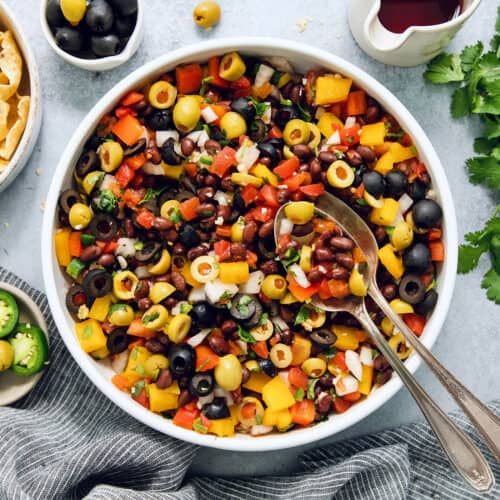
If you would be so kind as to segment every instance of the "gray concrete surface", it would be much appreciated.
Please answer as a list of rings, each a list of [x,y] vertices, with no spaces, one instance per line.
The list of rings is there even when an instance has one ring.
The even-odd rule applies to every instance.
[[[40,252],[40,230],[43,205],[55,166],[64,147],[84,115],[97,100],[118,81],[143,64],[169,50],[202,40],[241,35],[274,36],[307,43],[330,51],[360,66],[388,87],[412,112],[432,141],[446,169],[457,209],[459,235],[479,227],[490,215],[497,201],[483,189],[469,184],[463,165],[464,159],[472,155],[472,139],[479,133],[478,123],[472,119],[453,121],[448,113],[450,89],[426,84],[422,77],[423,67],[409,68],[388,67],[372,60],[361,51],[350,35],[346,17],[346,0],[251,0],[244,2],[221,0],[223,22],[209,33],[198,30],[191,20],[191,11],[196,1],[176,0],[145,0],[148,7],[145,17],[146,31],[143,43],[137,54],[124,66],[104,74],[89,73],[67,64],[54,54],[43,37],[38,20],[39,2],[7,0],[29,37],[39,64],[43,95],[44,119],[40,137],[30,162],[12,186],[0,196],[0,264],[16,273],[38,288],[43,289]],[[458,278],[452,305],[444,329],[434,348],[435,354],[479,396],[486,400],[499,396],[500,363],[500,344],[499,337],[500,307],[488,301],[480,287],[480,278],[486,267],[486,262],[482,262],[478,271]],[[258,474],[281,473],[293,469],[299,449],[256,454],[239,454],[207,449],[201,449],[193,466],[193,472],[215,474]],[[401,390],[388,404],[348,431],[313,446],[398,425],[422,418],[407,391]],[[452,43],[451,48],[458,50],[480,38],[487,42],[492,37],[497,1],[484,0],[477,12]],[[425,368],[421,368],[417,376],[446,409],[452,409],[454,405]],[[305,30],[300,32],[297,23],[306,22]]]

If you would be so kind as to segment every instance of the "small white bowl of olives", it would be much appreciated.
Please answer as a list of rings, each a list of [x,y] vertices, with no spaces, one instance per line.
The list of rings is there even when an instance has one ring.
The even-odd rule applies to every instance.
[[[112,69],[128,61],[139,47],[143,33],[143,16],[144,4],[143,0],[41,0],[40,17],[43,32],[49,44],[56,53],[66,61],[80,68],[90,71],[103,71]]]

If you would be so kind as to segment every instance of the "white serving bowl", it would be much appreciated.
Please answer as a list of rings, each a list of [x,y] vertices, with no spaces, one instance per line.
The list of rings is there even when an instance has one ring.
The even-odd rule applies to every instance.
[[[42,0],[40,3],[40,18],[42,30],[47,41],[53,50],[63,59],[67,62],[82,69],[99,72],[112,69],[128,61],[134,54],[137,50],[141,42],[144,30],[144,0],[138,0],[138,6],[136,26],[127,44],[121,52],[113,56],[104,57],[93,59],[80,58],[62,50],[57,44],[54,36],[48,24],[46,17],[46,8],[48,0]]]
[[[10,30],[23,57],[23,75],[19,89],[21,94],[30,96],[30,106],[26,126],[18,145],[9,163],[3,172],[0,173],[0,192],[6,189],[15,178],[21,171],[30,157],[33,150],[39,134],[42,120],[42,114],[41,97],[38,67],[35,58],[28,42],[28,39],[15,19],[12,12],[5,2],[0,2],[0,30]]]
[[[42,253],[44,282],[50,306],[60,333],[71,354],[86,374],[103,393],[122,409],[143,423],[159,431],[184,440],[204,446],[237,451],[259,451],[288,448],[312,442],[337,433],[366,417],[390,399],[401,387],[400,379],[396,376],[365,400],[355,405],[346,413],[330,416],[328,421],[309,428],[296,430],[282,434],[271,434],[257,438],[239,434],[233,438],[221,438],[189,431],[176,426],[170,421],[143,408],[111,383],[112,370],[83,352],[74,333],[74,322],[65,307],[66,279],[57,262],[54,249],[53,236],[57,226],[56,211],[60,189],[70,186],[73,168],[84,146],[103,114],[109,112],[128,91],[142,86],[159,75],[187,62],[202,62],[213,56],[236,50],[244,54],[258,56],[285,56],[297,70],[302,72],[315,67],[323,67],[350,77],[395,116],[401,125],[412,137],[422,160],[428,166],[436,194],[444,210],[444,241],[448,255],[438,278],[439,301],[420,340],[429,348],[433,345],[441,329],[449,307],[455,282],[457,259],[457,232],[454,206],[446,176],[435,151],[422,129],[401,102],[382,85],[362,70],[338,57],[313,47],[288,41],[269,38],[235,38],[217,40],[190,46],[168,53],[137,70],[117,85],[98,102],[82,122],[68,144],[55,173],[47,200],[42,233]],[[420,364],[420,359],[413,355],[407,360],[407,366],[413,373]]]

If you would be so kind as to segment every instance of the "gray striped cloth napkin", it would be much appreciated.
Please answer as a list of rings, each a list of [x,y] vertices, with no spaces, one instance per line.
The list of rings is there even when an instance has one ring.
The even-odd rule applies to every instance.
[[[184,477],[196,452],[196,447],[153,431],[128,416],[101,394],[78,368],[59,337],[44,295],[10,273],[0,267],[0,280],[17,286],[29,294],[39,306],[47,321],[51,337],[51,364],[38,386],[24,399],[11,407],[0,408],[0,499],[105,499],[130,500],[167,499],[309,499],[313,500],[332,499],[380,500],[385,499],[500,499],[500,466],[482,444],[466,419],[460,413],[454,414],[455,420],[479,445],[492,465],[497,482],[494,491],[487,495],[478,495],[471,491],[450,467],[427,425],[419,423],[310,451],[300,457],[299,471],[288,477],[217,478]],[[490,403],[493,409],[500,414],[500,400]]]

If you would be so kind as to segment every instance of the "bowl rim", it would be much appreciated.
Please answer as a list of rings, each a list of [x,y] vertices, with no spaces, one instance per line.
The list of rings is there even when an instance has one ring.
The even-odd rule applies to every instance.
[[[41,124],[42,110],[40,96],[40,84],[38,66],[35,57],[28,39],[20,25],[17,21],[11,8],[4,2],[0,2],[0,8],[3,12],[10,25],[6,28],[13,32],[14,39],[23,57],[23,64],[28,74],[30,90],[30,102],[27,122],[25,128],[14,153],[5,169],[0,175],[0,191],[4,190],[14,179],[20,172],[25,165],[37,139]]]
[[[137,49],[144,30],[144,5],[143,0],[138,0],[138,7],[136,25],[127,43],[121,52],[113,56],[109,56],[92,59],[88,59],[75,56],[61,49],[55,41],[55,38],[48,24],[46,17],[46,6],[49,0],[42,0],[40,3],[40,21],[43,33],[45,38],[54,52],[67,62],[82,69],[90,71],[103,71],[112,69],[128,61],[133,55]]]
[[[320,425],[283,434],[271,434],[259,438],[240,436],[224,438],[196,433],[176,426],[168,420],[147,410],[133,401],[129,396],[120,391],[98,371],[97,367],[87,354],[83,352],[73,332],[73,325],[67,321],[62,302],[58,297],[55,276],[59,270],[54,257],[53,236],[55,229],[55,214],[60,188],[77,154],[92,131],[100,116],[118,102],[122,95],[140,83],[167,68],[194,60],[205,60],[212,55],[234,50],[245,52],[266,51],[283,54],[292,53],[315,65],[333,68],[356,81],[402,122],[411,134],[430,167],[429,171],[442,201],[445,222],[444,235],[447,257],[442,268],[438,285],[440,292],[437,306],[421,339],[429,349],[434,343],[440,331],[449,308],[455,283],[457,259],[457,231],[455,211],[447,179],[437,154],[423,130],[407,109],[389,90],[363,70],[335,55],[309,45],[277,38],[261,37],[240,37],[215,40],[186,46],[159,57],[133,72],[102,97],[82,121],[68,143],[54,174],[43,219],[42,234],[43,277],[50,307],[62,338],[73,357],[84,372],[105,395],[127,413],[143,423],[163,433],[198,445],[234,451],[263,451],[283,449],[308,444],[337,433],[353,425],[370,414],[391,398],[403,386],[397,375],[364,401],[352,407],[349,412],[336,415]],[[420,359],[413,353],[405,364],[413,374],[420,364]]]

